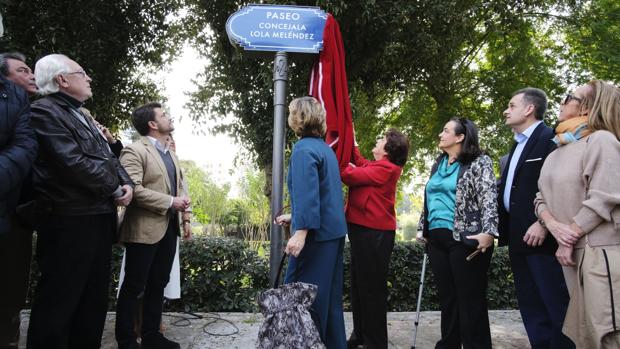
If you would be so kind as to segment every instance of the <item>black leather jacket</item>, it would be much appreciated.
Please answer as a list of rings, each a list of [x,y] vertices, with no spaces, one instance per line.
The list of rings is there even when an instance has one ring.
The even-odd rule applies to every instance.
[[[39,144],[39,155],[35,163],[33,179],[35,201],[38,208],[50,213],[64,215],[87,215],[116,212],[112,195],[120,185],[128,184],[133,187],[133,183],[128,175],[97,130],[90,118],[84,117],[88,127],[73,113],[78,112],[79,102],[60,92],[40,99],[32,103],[32,126],[36,133]]]

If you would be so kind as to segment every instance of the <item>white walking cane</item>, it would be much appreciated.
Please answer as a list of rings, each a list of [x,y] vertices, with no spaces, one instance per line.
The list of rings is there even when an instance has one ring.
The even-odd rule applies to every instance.
[[[420,311],[424,282],[426,268],[427,260],[427,254],[424,252],[422,268],[420,279],[418,294],[416,312],[416,318],[414,324],[414,329],[413,344],[410,349],[416,349],[415,343],[416,345],[417,332],[419,321],[420,315]]]

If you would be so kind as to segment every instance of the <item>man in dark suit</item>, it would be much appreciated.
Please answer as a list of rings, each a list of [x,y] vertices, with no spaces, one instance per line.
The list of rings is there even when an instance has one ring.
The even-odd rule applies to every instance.
[[[12,83],[7,77],[9,54],[0,54],[0,241],[0,279],[3,283],[0,293],[0,349],[17,348],[20,319],[19,312],[24,304],[27,290],[30,260],[31,242],[31,234],[18,220],[16,214],[16,207],[24,201],[24,184],[29,174],[37,153],[37,146],[36,137],[30,125],[30,104],[26,91],[16,84]]]
[[[561,332],[569,298],[561,267],[554,256],[557,246],[556,241],[539,222],[534,213],[533,200],[538,190],[537,183],[541,168],[547,155],[556,148],[551,140],[554,135],[554,131],[542,122],[547,106],[547,98],[544,91],[534,88],[525,88],[516,92],[510,100],[508,108],[504,111],[505,123],[514,130],[516,143],[512,146],[506,166],[503,170],[499,190],[499,221],[500,245],[508,245],[518,301],[523,320],[532,348],[574,348],[572,342]]]

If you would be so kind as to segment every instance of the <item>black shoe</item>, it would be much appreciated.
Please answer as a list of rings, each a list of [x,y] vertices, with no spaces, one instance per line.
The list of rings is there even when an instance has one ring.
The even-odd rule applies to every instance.
[[[364,342],[363,343],[363,339],[359,338],[355,335],[355,332],[353,332],[347,341],[347,349],[356,349],[363,346]]]
[[[130,342],[122,343],[118,343],[118,348],[121,349],[140,349],[140,344],[135,340],[131,340]]]
[[[157,332],[141,339],[142,341],[141,345],[142,349],[180,349],[179,343],[170,340],[165,338],[161,333]]]
[[[0,345],[0,349],[18,349],[18,344],[16,342],[12,342],[4,345]]]

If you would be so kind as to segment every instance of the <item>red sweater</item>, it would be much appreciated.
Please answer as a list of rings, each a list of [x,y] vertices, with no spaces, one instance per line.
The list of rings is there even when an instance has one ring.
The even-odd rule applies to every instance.
[[[396,230],[395,198],[396,192],[396,186],[402,172],[402,168],[385,159],[374,161],[369,161],[362,156],[356,146],[352,158],[352,162],[355,166],[350,165],[341,170],[342,181],[349,187],[348,200],[346,206],[346,216],[347,222],[379,230]]]

